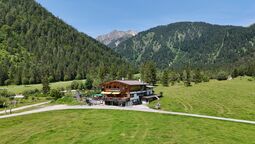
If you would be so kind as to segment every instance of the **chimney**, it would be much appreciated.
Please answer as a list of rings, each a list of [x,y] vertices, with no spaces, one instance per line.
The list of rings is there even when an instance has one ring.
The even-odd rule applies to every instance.
[[[139,79],[139,82],[141,82],[141,79]]]

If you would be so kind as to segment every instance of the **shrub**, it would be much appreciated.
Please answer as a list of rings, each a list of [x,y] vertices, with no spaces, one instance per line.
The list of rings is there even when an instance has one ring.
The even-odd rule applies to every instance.
[[[9,97],[14,95],[16,94],[11,93],[6,90],[0,90],[0,97]]]
[[[54,77],[53,76],[49,76],[48,80],[49,82],[53,82],[54,81]]]
[[[73,81],[71,84],[71,89],[78,89],[79,87],[79,82],[77,81]]]
[[[209,82],[210,80],[210,78],[208,76],[204,75],[203,78],[203,82]]]
[[[0,108],[4,107],[4,103],[7,103],[8,102],[8,98],[0,96]]]
[[[65,95],[58,90],[54,89],[53,88],[50,92],[50,96],[55,100],[59,100],[58,99],[63,97]]]
[[[85,89],[85,85],[83,83],[79,83],[78,89],[81,90]]]
[[[66,104],[73,105],[80,104],[76,99],[70,96],[65,96],[61,98],[56,101],[55,102],[55,103],[60,104]]]
[[[251,78],[246,79],[249,81],[253,81],[255,79]]]
[[[26,95],[33,95],[41,93],[39,92],[41,91],[37,89],[33,89],[31,90],[26,90],[21,94]]]
[[[91,90],[93,87],[93,80],[89,78],[87,78],[85,82],[85,86],[84,84],[85,89]]]
[[[218,73],[216,78],[218,78],[216,79],[220,81],[223,80],[227,80],[228,78],[228,74],[226,72],[222,71]]]

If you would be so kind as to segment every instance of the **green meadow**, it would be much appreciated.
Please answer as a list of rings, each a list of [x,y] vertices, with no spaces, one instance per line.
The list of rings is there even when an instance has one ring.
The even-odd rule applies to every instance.
[[[16,94],[21,93],[27,90],[40,89],[42,89],[42,84],[33,84],[31,85],[14,85],[4,86],[0,86],[0,89],[5,89],[9,91],[9,92],[16,93]],[[66,87],[71,85],[72,81],[60,81],[62,82],[58,82],[50,83],[50,87],[53,89],[62,88],[62,87],[65,88],[66,88]],[[85,82],[85,80],[78,80],[81,81]]]
[[[160,101],[161,107],[163,110],[179,112],[183,112],[216,116],[220,116],[225,117],[242,119],[251,120],[255,120],[255,80],[251,78],[247,77],[239,77],[232,80],[226,81],[222,81],[212,80],[207,83],[194,84],[190,87],[184,87],[183,84],[177,84],[173,86],[165,87],[161,85],[155,87],[156,93],[163,92],[163,97]],[[157,102],[156,100],[148,105],[153,108]]]
[[[72,144],[77,143],[100,144],[135,144],[146,144],[165,143],[169,144],[176,143],[187,144],[207,143],[224,144],[228,143],[235,144],[242,144],[250,143],[255,141],[254,133],[255,129],[255,125],[244,124],[229,122],[196,118],[150,113],[125,111],[109,110],[66,110],[62,111],[55,111],[28,115],[4,119],[0,119],[0,144],[15,144],[19,143],[34,144],[47,144],[51,143],[58,144]]]

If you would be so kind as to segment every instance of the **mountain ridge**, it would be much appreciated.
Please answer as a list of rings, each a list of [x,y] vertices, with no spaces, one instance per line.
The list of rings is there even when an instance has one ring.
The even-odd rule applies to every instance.
[[[225,26],[215,24],[211,24],[203,22],[178,22],[170,24],[158,26],[139,33],[135,36],[121,43],[117,47],[113,47],[114,50],[130,61],[132,61],[138,65],[148,60],[152,60],[156,62],[157,66],[162,69],[170,67],[179,68],[189,65],[196,67],[225,67],[222,65],[233,65],[238,63],[244,59],[251,59],[254,54],[255,48],[253,44],[255,42],[254,35],[255,37],[254,25],[247,27],[227,25]]]

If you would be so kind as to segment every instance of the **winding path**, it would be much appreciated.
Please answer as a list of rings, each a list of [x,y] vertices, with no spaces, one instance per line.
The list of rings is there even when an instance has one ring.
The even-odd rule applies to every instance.
[[[178,112],[173,112],[158,110],[151,109],[146,106],[141,105],[135,106],[126,107],[108,106],[99,105],[97,106],[75,105],[77,106],[59,105],[55,105],[51,106],[48,106],[41,108],[24,112],[7,115],[0,116],[0,119],[5,118],[30,114],[42,112],[58,110],[77,109],[94,109],[113,110],[124,110],[135,111],[146,112],[159,113],[163,114],[176,115],[201,118],[209,119],[226,121],[242,123],[251,124],[255,125],[255,121],[244,120],[228,118],[219,117],[202,115],[195,114],[191,114]]]

